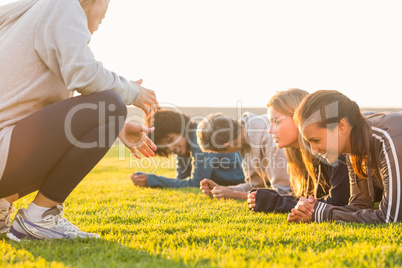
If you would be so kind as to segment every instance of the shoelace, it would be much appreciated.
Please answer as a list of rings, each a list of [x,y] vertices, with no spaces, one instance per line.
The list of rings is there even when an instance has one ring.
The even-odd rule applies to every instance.
[[[43,219],[45,221],[53,222],[53,224],[57,227],[60,225],[62,227],[66,230],[66,232],[76,233],[80,232],[80,229],[76,226],[63,217],[59,215],[50,215]]]
[[[8,208],[10,209],[0,209],[0,220],[4,220],[4,221],[6,225],[10,225],[11,221],[11,215],[13,211],[13,207]]]

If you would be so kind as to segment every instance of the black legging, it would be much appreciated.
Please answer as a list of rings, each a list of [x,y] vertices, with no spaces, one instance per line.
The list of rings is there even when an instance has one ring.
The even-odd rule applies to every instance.
[[[100,93],[84,96],[73,97],[50,105],[28,116],[19,122],[15,127],[12,134],[9,154],[4,174],[0,181],[0,199],[18,193],[21,197],[37,190],[46,197],[53,201],[62,203],[80,182],[104,156],[115,140],[123,126],[127,115],[127,109],[123,99],[114,91],[105,91]]]

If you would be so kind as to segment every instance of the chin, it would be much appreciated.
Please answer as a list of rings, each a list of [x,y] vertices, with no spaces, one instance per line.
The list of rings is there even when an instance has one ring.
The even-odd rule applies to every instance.
[[[279,149],[283,148],[285,146],[280,142],[278,143],[276,143],[276,147]]]
[[[326,158],[324,159],[326,159],[328,163],[332,165],[332,164],[336,164],[337,162],[338,156],[334,155],[332,155]]]

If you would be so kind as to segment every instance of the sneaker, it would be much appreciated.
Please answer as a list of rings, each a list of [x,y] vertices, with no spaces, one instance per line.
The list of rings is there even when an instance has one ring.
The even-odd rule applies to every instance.
[[[18,242],[22,239],[33,239],[37,240],[50,239],[73,239],[78,237],[85,238],[99,238],[101,235],[94,233],[88,233],[80,231],[81,230],[63,217],[63,205],[58,205],[48,210],[44,213],[40,222],[33,223],[28,218],[26,214],[26,209],[20,209],[16,215],[7,237],[10,239]]]
[[[14,210],[14,208],[11,204],[9,208],[6,208],[0,209],[0,234],[4,234],[8,232],[10,228],[11,224],[11,215]]]

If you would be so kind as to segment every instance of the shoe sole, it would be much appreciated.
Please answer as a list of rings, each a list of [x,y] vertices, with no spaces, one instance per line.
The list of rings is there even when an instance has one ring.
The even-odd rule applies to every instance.
[[[8,233],[10,229],[10,227],[8,226],[6,227],[2,227],[4,228],[0,229],[0,234],[3,234],[1,235]]]
[[[16,242],[20,242],[22,240],[18,238],[13,234],[9,232],[9,233],[6,234],[6,236],[7,238]]]

